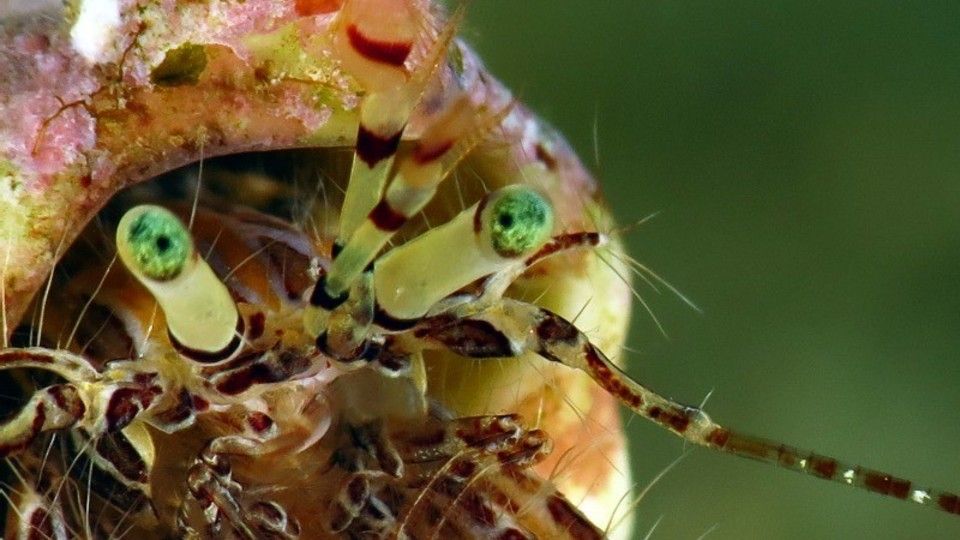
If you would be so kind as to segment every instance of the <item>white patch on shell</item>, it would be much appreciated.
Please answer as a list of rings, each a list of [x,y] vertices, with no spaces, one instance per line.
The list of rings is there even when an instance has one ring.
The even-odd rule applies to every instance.
[[[91,63],[96,63],[104,59],[105,54],[115,40],[116,34],[121,22],[119,0],[83,0],[80,5],[78,17],[70,32],[71,41],[75,50]]]

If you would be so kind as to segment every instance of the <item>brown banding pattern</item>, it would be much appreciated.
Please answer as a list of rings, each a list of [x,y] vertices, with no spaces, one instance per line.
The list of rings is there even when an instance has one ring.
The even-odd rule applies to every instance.
[[[134,387],[123,387],[116,390],[112,393],[105,411],[108,432],[113,432],[127,426],[139,413],[149,407],[155,397],[163,392],[159,387],[140,388]]]
[[[425,145],[418,145],[413,152],[412,157],[415,162],[421,165],[428,164],[440,158],[449,150],[453,147],[454,141],[450,140],[446,140],[437,144]]]
[[[259,339],[262,336],[265,329],[266,316],[262,311],[258,311],[250,316],[249,330],[248,339],[253,340]]]
[[[400,229],[407,221],[407,217],[392,208],[386,199],[382,199],[370,213],[368,218],[379,230],[387,232],[394,232]]]
[[[632,391],[609,369],[599,353],[591,343],[587,342],[584,347],[583,353],[593,379],[605,389],[616,397],[622,402],[636,409],[642,406],[644,402],[642,396]]]
[[[99,455],[112,464],[121,475],[129,480],[144,484],[149,480],[146,464],[138,452],[121,431],[114,433],[109,433],[95,439],[94,447]]]
[[[237,324],[234,337],[226,346],[219,350],[211,352],[192,348],[181,343],[172,333],[168,331],[168,337],[172,346],[184,357],[197,362],[208,364],[220,362],[227,359],[239,350],[243,343],[242,337],[244,334],[245,325],[243,317],[237,317]]]
[[[831,458],[815,455],[811,455],[809,458],[809,468],[816,475],[825,479],[832,479],[836,474],[838,467],[837,461]]]
[[[32,510],[28,521],[29,527],[26,538],[29,540],[49,540],[58,538],[54,530],[53,517],[44,507],[38,506]]]
[[[600,244],[601,238],[600,234],[596,232],[580,232],[558,235],[545,244],[542,248],[527,259],[525,265],[531,266],[540,260],[558,252],[578,247],[594,247]]]
[[[547,507],[551,516],[559,528],[568,532],[571,537],[579,539],[601,539],[602,535],[598,529],[566,500],[554,494],[549,497],[547,501]]]
[[[40,401],[35,407],[33,420],[29,431],[15,438],[12,438],[6,442],[0,444],[0,456],[6,456],[23,449],[33,441],[41,431],[46,421],[46,410],[44,402]],[[13,418],[19,418],[19,414]]]
[[[901,499],[905,499],[909,494],[911,487],[911,482],[884,474],[871,472],[864,472],[863,475],[864,486],[871,491],[881,494],[895,497]]]
[[[648,416],[652,419],[673,430],[679,433],[685,432],[689,426],[690,422],[690,416],[687,411],[665,410],[658,407],[651,407],[648,412]]]
[[[578,339],[580,334],[579,330],[572,324],[558,316],[551,313],[547,313],[537,326],[536,331],[538,336],[541,340],[554,343],[571,344],[575,343]]]
[[[948,493],[939,495],[937,501],[938,506],[945,511],[955,514],[960,514],[960,498],[956,495]]]
[[[381,161],[395,154],[402,136],[403,128],[392,134],[386,135],[381,135],[367,128],[361,124],[358,130],[356,146],[355,152],[357,156],[371,168],[375,166]]]
[[[490,322],[479,320],[459,320],[448,324],[418,329],[416,333],[418,337],[424,337],[436,341],[455,353],[472,358],[490,358],[515,356],[516,352],[510,340]]]
[[[259,411],[253,411],[247,415],[247,423],[256,433],[263,433],[270,429],[274,424],[273,419],[268,415]]]

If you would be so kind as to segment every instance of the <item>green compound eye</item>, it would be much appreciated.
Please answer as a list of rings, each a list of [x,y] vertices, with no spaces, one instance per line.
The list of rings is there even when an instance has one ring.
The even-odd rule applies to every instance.
[[[505,190],[493,203],[489,213],[490,236],[493,248],[501,257],[512,258],[520,256],[540,246],[548,237],[553,227],[553,209],[549,202],[536,191],[525,187],[517,187]]]
[[[134,270],[151,279],[158,281],[165,281],[178,277],[192,254],[192,240],[183,223],[174,215],[162,207],[139,207],[140,212],[129,222],[122,243],[128,251],[129,260],[135,266]]]

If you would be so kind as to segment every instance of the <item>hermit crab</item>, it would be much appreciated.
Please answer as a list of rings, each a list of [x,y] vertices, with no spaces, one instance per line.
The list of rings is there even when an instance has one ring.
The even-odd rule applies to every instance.
[[[692,443],[959,514],[958,496],[718,425],[699,408],[665,398],[629,377],[610,359],[622,344],[631,270],[646,271],[625,255],[591,178],[559,137],[540,123],[485,71],[469,48],[455,38],[463,12],[412,0],[192,2],[125,2],[81,0],[57,17],[28,12],[3,26],[3,57],[15,77],[3,82],[0,169],[3,181],[3,376],[12,396],[0,429],[0,451],[7,457],[6,536],[28,538],[106,537],[273,538],[363,537],[588,538],[629,534],[617,510],[629,486],[616,402]]]

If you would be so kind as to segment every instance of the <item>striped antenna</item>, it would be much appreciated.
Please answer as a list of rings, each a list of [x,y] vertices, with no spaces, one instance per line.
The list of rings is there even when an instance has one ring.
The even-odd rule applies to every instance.
[[[340,52],[345,70],[356,78],[368,93],[362,100],[354,157],[340,218],[339,243],[343,244],[350,238],[379,200],[410,115],[439,67],[463,17],[463,9],[458,9],[431,43],[425,56],[417,60],[412,72],[406,69],[418,35],[432,35],[423,26],[429,24],[409,3],[384,0],[355,0],[346,5],[340,15],[335,30],[335,45]]]
[[[330,311],[343,303],[351,286],[399,229],[413,216],[422,210],[433,197],[439,185],[450,173],[464,156],[501,122],[513,104],[495,112],[475,107],[465,94],[452,101],[423,134],[412,151],[399,165],[396,177],[358,228],[336,256],[329,270],[317,283],[310,298],[310,304],[304,309],[304,323],[308,332],[316,336],[323,332]]]

